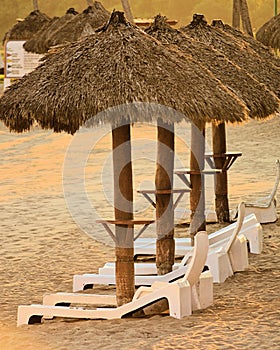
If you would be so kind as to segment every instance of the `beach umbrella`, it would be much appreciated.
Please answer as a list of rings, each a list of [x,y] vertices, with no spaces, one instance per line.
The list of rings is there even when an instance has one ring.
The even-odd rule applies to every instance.
[[[280,22],[279,20],[279,25],[277,30],[275,30],[275,31],[272,35],[270,41],[270,45],[271,47],[276,49],[280,49]]]
[[[38,10],[35,10],[30,13],[23,21],[20,21],[13,26],[9,31],[5,33],[3,40],[3,43],[10,40],[27,40],[29,39],[37,32],[47,23],[51,20],[47,15],[43,13]]]
[[[47,47],[49,47],[63,44],[73,42],[79,40],[83,36],[89,34],[93,34],[94,30],[104,25],[108,21],[110,14],[103,6],[99,1],[95,1],[92,6],[88,6],[83,12],[77,15],[71,20],[66,23],[51,34],[50,34],[45,43]]]
[[[193,17],[193,21],[188,25],[179,29],[195,39],[203,42],[221,52],[234,63],[255,77],[259,82],[264,84],[280,98],[279,68],[269,61],[263,58],[258,54],[255,53],[253,49],[240,43],[237,38],[228,35],[222,30],[216,27],[208,25],[204,16],[195,14]]]
[[[161,41],[165,46],[174,47],[174,44],[181,51],[190,56],[213,73],[223,84],[233,90],[244,102],[248,108],[250,118],[264,118],[269,116],[279,109],[279,101],[274,94],[269,91],[264,85],[260,83],[245,71],[232,62],[218,51],[188,36],[179,30],[171,28],[166,22],[166,18],[159,15],[154,18],[154,23],[145,31],[150,35]],[[216,188],[217,193],[216,204],[219,221],[228,221],[229,217],[228,202],[221,197],[227,196],[227,190],[225,194],[222,188]],[[201,175],[191,174],[192,186],[190,196],[191,218],[196,209],[195,205],[196,201],[193,197],[196,199],[201,191],[199,179],[196,178]],[[195,224],[191,222],[190,232],[193,234],[197,228]],[[192,158],[193,153],[191,153],[191,168],[197,165]],[[226,173],[217,175],[226,177]],[[216,128],[221,128],[221,122]],[[199,184],[197,189],[195,183]],[[219,186],[219,180],[216,185]]]
[[[69,21],[76,15],[79,13],[73,8],[69,8],[66,12],[64,16],[60,17],[55,17],[50,21],[43,26],[40,30],[33,35],[31,39],[27,40],[24,45],[24,49],[28,52],[38,53],[39,54],[43,54],[47,52],[50,47],[46,44],[46,41],[50,35],[61,27]]]
[[[193,20],[189,25],[181,28],[182,31],[193,38],[200,41],[222,53],[233,63],[243,69],[261,83],[266,85],[268,89],[274,93],[279,99],[280,93],[280,69],[269,60],[265,59],[253,50],[250,46],[240,42],[240,39],[228,34],[219,28],[208,25],[203,15],[194,15]],[[222,123],[213,124],[213,133],[212,131],[214,159],[217,167],[221,168],[226,158],[220,158],[218,154],[224,154],[226,151],[226,142],[225,125]],[[227,184],[226,172],[218,174],[216,180],[216,209],[221,221],[228,221],[229,216],[220,214],[221,212],[228,213],[223,209],[228,207],[227,188]]]
[[[56,132],[64,131],[73,134],[83,125],[90,121],[91,125],[100,125],[100,123],[108,123],[112,125],[112,143],[116,150],[113,154],[114,181],[115,187],[114,198],[115,218],[120,224],[116,224],[116,291],[118,304],[124,303],[132,298],[134,290],[133,238],[129,229],[119,222],[123,220],[131,220],[133,216],[132,173],[130,157],[130,123],[158,120],[161,126],[179,122],[183,117],[192,121],[210,121],[213,114],[217,120],[241,121],[247,118],[247,110],[244,104],[235,94],[225,87],[207,70],[191,59],[187,59],[178,52],[169,52],[159,42],[127,22],[122,12],[113,12],[109,21],[98,33],[84,38],[52,53],[48,53],[40,66],[7,89],[0,100],[0,117],[10,129],[19,132],[29,129],[35,121],[44,129],[52,129]],[[126,145],[125,152],[117,152],[120,145]],[[169,116],[161,106],[168,106],[170,111]],[[123,107],[132,104],[127,113]],[[174,242],[173,236],[168,236],[167,240]],[[142,107],[149,104],[148,110]]]
[[[233,90],[244,102],[248,108],[248,113],[251,118],[264,118],[269,116],[276,112],[279,106],[279,101],[275,94],[264,85],[259,82],[255,77],[249,74],[226,56],[219,51],[200,41],[194,39],[186,33],[171,27],[167,22],[165,17],[158,15],[150,27],[145,30],[145,32],[159,40],[166,46],[168,45],[172,50],[175,44],[177,49],[190,56],[210,71],[226,86]]]
[[[243,33],[224,23],[220,20],[214,20],[211,25],[215,27],[230,35],[234,36],[234,38],[239,40],[241,45],[243,49],[249,46],[252,49],[261,57],[267,61],[269,61],[275,65],[275,66],[280,67],[280,59],[272,52],[265,46],[251,36]],[[220,123],[219,125],[213,125],[212,129],[213,139],[213,149],[214,153],[226,153],[226,129],[224,123]],[[217,187],[220,187],[222,191],[226,186],[227,181],[224,173],[217,176]],[[217,157],[216,162],[220,162],[223,160]],[[222,164],[219,165],[222,166]]]
[[[212,22],[212,26],[218,28],[228,34],[233,36],[240,41],[240,44],[244,46],[244,44],[247,48],[248,46],[255,51],[258,55],[267,60],[269,60],[275,65],[280,68],[280,58],[273,53],[269,48],[249,35],[245,34],[229,25],[222,22],[224,21],[220,20],[213,20]],[[280,27],[280,22],[279,24],[279,29]]]
[[[252,36],[244,34],[219,20],[214,20],[211,25],[218,28],[229,35],[231,35],[238,39],[243,47],[248,47],[248,43],[250,48],[254,50],[257,54],[266,60],[271,62],[276,66],[280,68],[280,59],[267,47],[260,42],[254,39]],[[226,153],[226,128],[224,123],[220,123],[219,125],[213,125],[212,129],[213,141],[213,149],[214,153]],[[217,176],[217,184],[221,189],[226,188],[227,181],[223,174]],[[215,162],[221,162],[221,158],[217,158]],[[222,166],[222,164],[219,165]]]
[[[280,13],[272,18],[260,27],[256,33],[256,39],[265,45],[276,49],[280,49]]]

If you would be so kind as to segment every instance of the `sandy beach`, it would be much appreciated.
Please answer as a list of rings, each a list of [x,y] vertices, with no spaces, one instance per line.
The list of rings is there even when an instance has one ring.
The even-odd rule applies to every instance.
[[[0,126],[1,149],[0,170],[1,174],[0,215],[0,350],[40,350],[133,349],[280,349],[280,221],[263,225],[264,239],[264,249],[261,255],[249,254],[249,271],[235,274],[224,283],[214,285],[214,305],[207,309],[194,312],[192,316],[178,320],[166,315],[108,321],[59,319],[47,320],[39,325],[16,327],[17,306],[21,304],[41,303],[43,293],[61,291],[72,292],[72,276],[77,273],[96,272],[106,261],[114,261],[114,248],[104,244],[82,231],[68,211],[63,192],[62,168],[67,149],[73,136],[37,130],[23,134],[10,134],[5,127]],[[229,191],[230,207],[234,208],[244,198],[252,198],[267,195],[273,187],[275,176],[275,160],[280,158],[280,116],[266,121],[252,121],[244,125],[227,127],[228,150],[243,152],[229,172]],[[104,195],[99,184],[100,174],[88,188],[90,199],[98,203],[99,215],[111,215],[111,208],[105,206]],[[86,172],[90,179],[91,171],[95,169],[95,162],[104,164],[111,146],[107,135],[103,139]],[[147,180],[152,181],[154,164],[150,162],[144,172],[141,156],[135,167],[135,188]],[[133,132],[135,137],[155,139],[154,129],[145,130],[145,126],[136,126]],[[137,197],[137,209],[142,215],[153,215],[153,210]],[[93,292],[115,292],[113,287],[94,287]],[[101,227],[91,222],[93,231],[101,236],[106,234]],[[188,132],[178,128],[178,133],[183,140],[188,137]],[[206,227],[209,233],[223,226],[217,224]],[[184,235],[187,228],[176,228],[176,235]],[[186,148],[183,144],[178,151],[182,160]],[[103,178],[106,183],[110,189],[110,179]],[[211,139],[209,127],[207,139]],[[278,204],[280,201],[280,191],[278,190]],[[280,205],[277,212],[280,218]]]

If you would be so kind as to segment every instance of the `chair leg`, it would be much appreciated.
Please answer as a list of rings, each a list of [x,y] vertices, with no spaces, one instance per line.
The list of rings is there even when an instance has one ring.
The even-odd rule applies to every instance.
[[[206,261],[206,265],[208,266],[211,273],[213,277],[213,282],[216,283],[223,283],[229,276],[233,275],[233,272],[228,254],[226,253],[220,253],[214,252],[210,254],[209,253]]]
[[[229,255],[233,271],[235,272],[239,271],[243,271],[247,269],[249,265],[248,260],[248,256],[247,241],[244,235],[239,235],[238,239],[234,242],[229,252]]]
[[[32,324],[37,323],[41,323],[41,320],[43,315],[34,315],[33,308],[29,307],[31,306],[20,305],[18,308],[17,319],[17,326]]]
[[[192,314],[192,301],[191,288],[189,284],[184,282],[183,281],[184,285],[179,286],[178,284],[174,284],[169,290],[169,295],[166,296],[168,300],[169,306],[169,314],[173,317],[179,319],[183,318],[184,316],[188,316]]]
[[[73,278],[73,292],[84,291],[82,290],[89,289],[87,286],[89,286],[91,289],[93,285],[92,284],[89,280],[87,284],[87,280],[86,275],[74,275]]]
[[[261,224],[258,223],[250,227],[242,232],[247,239],[249,243],[249,249],[251,253],[256,254],[261,254],[261,253],[263,249],[263,230]]]
[[[212,305],[214,300],[213,295],[213,279],[212,275],[210,271],[206,271],[201,274],[199,281],[199,288],[198,286],[200,305],[201,309],[204,309]]]

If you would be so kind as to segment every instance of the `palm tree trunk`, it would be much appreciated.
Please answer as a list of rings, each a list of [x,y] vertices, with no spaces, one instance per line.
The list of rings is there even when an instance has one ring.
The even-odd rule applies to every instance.
[[[155,183],[156,193],[156,229],[157,233],[156,250],[156,259],[157,271],[159,275],[165,274],[171,271],[174,263],[175,255],[174,226],[173,196],[171,191],[173,186],[174,158],[174,125],[170,126],[159,120],[157,125],[158,135],[157,158]],[[167,190],[165,194],[160,194],[156,192],[159,190]]]
[[[133,219],[133,188],[132,175],[131,152],[130,125],[125,125],[112,129],[113,157],[114,179],[114,196],[115,218],[117,220],[129,220]],[[116,256],[116,295],[118,307],[132,300],[135,291],[134,276],[134,267],[133,228],[126,225],[116,225],[115,229],[116,239],[116,246],[115,250]]]
[[[38,1],[39,0],[33,0],[33,6],[35,11],[38,11],[39,10]]]
[[[242,23],[244,32],[252,36],[253,36],[253,33],[250,19],[248,6],[247,1],[248,0],[240,0],[240,10]]]
[[[132,13],[130,5],[128,0],[121,0],[123,9],[126,17],[127,19],[130,23],[134,23],[134,19]]]
[[[240,30],[240,0],[233,0],[233,5],[232,22],[232,26],[236,29]]]

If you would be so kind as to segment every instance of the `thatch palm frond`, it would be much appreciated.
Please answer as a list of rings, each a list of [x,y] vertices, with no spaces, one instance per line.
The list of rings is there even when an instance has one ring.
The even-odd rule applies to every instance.
[[[118,118],[131,122],[157,119],[159,117],[166,122],[180,121],[175,113],[173,119],[165,115],[160,115],[160,109],[156,109],[147,116],[141,108],[141,102],[149,103],[154,106],[158,104],[170,107],[177,111],[182,113],[191,120],[210,121],[214,118],[218,120],[234,122],[243,120],[247,118],[247,110],[243,102],[235,94],[225,87],[208,71],[191,58],[187,58],[177,51],[166,50],[160,43],[126,21],[122,13],[114,12],[107,26],[97,34],[91,35],[52,54],[47,55],[43,63],[32,72],[10,87],[4,94],[0,100],[0,117],[11,129],[19,132],[29,128],[35,120],[44,128],[73,133],[89,119],[93,120],[93,124],[108,123],[115,125],[119,122]],[[119,117],[111,113],[103,113],[100,118],[92,118],[98,113],[120,105],[126,105],[130,103],[137,103],[135,109],[130,112]]]
[[[188,55],[207,69],[226,86],[236,93],[244,102],[248,107],[250,117],[257,118],[262,118],[267,117],[279,110],[279,101],[277,97],[250,75],[231,61],[218,51],[192,38],[180,31],[173,28],[166,23],[166,18],[158,15],[150,27],[146,29],[146,32],[170,47],[173,45],[182,52]]]
[[[193,38],[203,42],[221,52],[234,63],[244,69],[249,74],[255,77],[259,82],[264,84],[280,98],[280,69],[271,62],[262,58],[260,55],[254,53],[252,49],[241,44],[237,39],[232,36],[231,37],[219,29],[212,26],[208,25],[203,15],[194,15],[193,21],[187,26],[181,28],[182,31]]]
[[[100,27],[106,23],[110,17],[110,13],[103,7],[101,3],[95,1],[93,5],[89,7],[69,21],[55,31],[50,35],[46,41],[47,48],[48,47],[74,42],[78,40],[84,35],[86,27],[87,29],[90,25],[94,30]]]
[[[277,30],[275,30],[275,31],[272,35],[270,41],[270,46],[275,49],[280,49],[280,22],[279,20],[279,25]]]
[[[280,19],[280,13],[272,18],[260,27],[256,33],[256,39],[264,44],[264,45],[273,47],[274,48],[280,48],[278,47],[273,45],[274,40],[272,40],[272,37],[277,31],[279,35]]]
[[[22,21],[19,22],[12,27],[5,35],[3,39],[3,44],[5,41],[12,40],[27,40],[29,39],[37,32],[47,23],[51,20],[47,15],[39,11],[33,11]]]
[[[73,8],[69,8],[64,16],[60,17],[55,17],[49,22],[44,25],[38,32],[33,35],[31,39],[27,41],[24,45],[24,49],[29,52],[35,52],[33,53],[43,54],[47,52],[49,48],[49,47],[46,42],[49,36],[69,21],[74,18],[74,16],[78,14],[78,12]]]
[[[262,57],[265,59],[272,61],[276,66],[280,67],[280,58],[278,57],[269,50],[269,48],[249,35],[247,35],[236,29],[227,24],[225,24],[220,20],[214,20],[211,25],[225,32],[230,35],[232,35],[239,40],[242,45],[244,45],[244,42],[249,45],[252,49]],[[279,29],[280,27],[280,22],[279,24]]]

